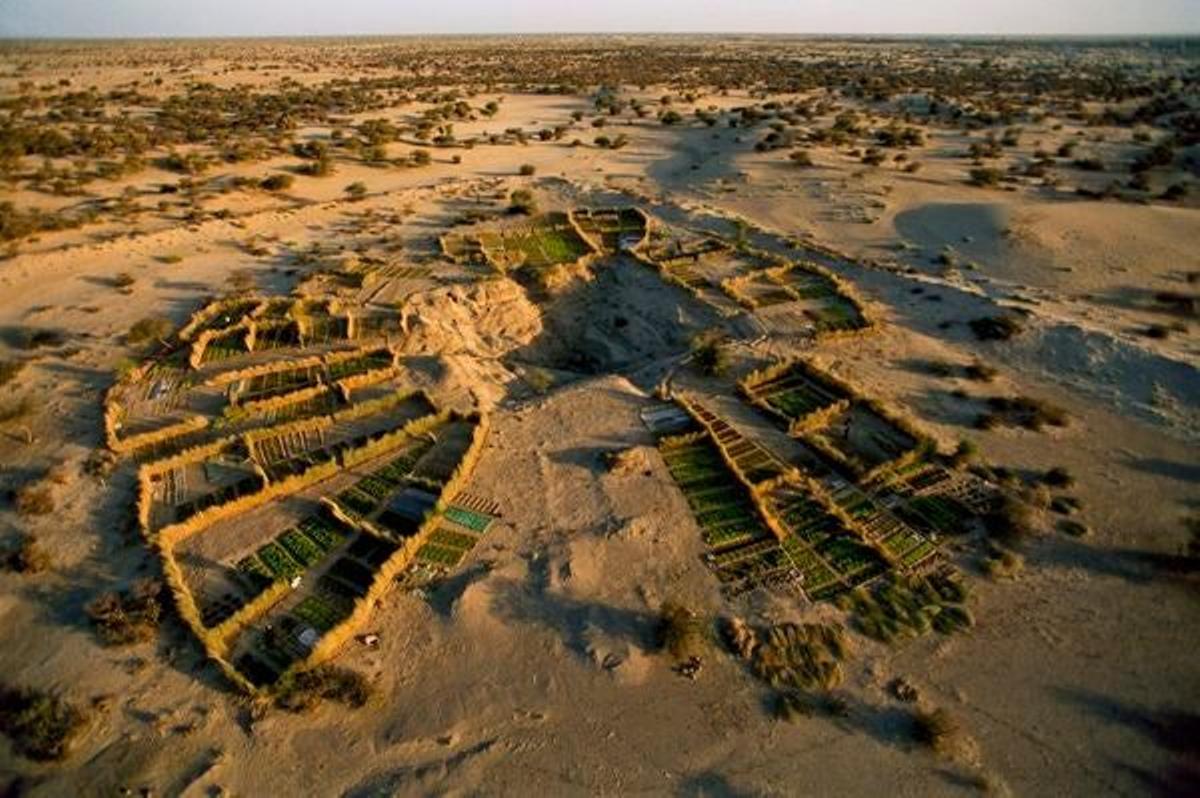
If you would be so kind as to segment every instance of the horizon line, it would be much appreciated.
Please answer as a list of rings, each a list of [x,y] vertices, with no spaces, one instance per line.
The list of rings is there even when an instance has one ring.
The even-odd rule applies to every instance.
[[[1039,32],[1005,32],[991,33],[969,32],[937,33],[909,32],[843,32],[691,31],[573,31],[435,32],[268,33],[192,35],[184,34],[133,34],[121,36],[80,34],[74,35],[12,35],[0,33],[0,42],[80,42],[267,40],[307,39],[400,38],[493,38],[582,36],[605,37],[626,36],[711,37],[749,36],[766,38],[847,39],[934,39],[955,40],[978,39],[1035,39],[1114,40],[1159,39],[1200,40],[1200,29],[1193,32],[1117,32],[1095,33]]]

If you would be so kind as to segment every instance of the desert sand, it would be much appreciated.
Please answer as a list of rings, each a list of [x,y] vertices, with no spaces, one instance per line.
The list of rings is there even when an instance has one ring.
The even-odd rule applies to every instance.
[[[0,50],[5,258],[0,263],[0,363],[13,369],[0,386],[0,543],[14,553],[0,576],[0,683],[58,695],[85,718],[56,762],[28,756],[11,733],[0,739],[0,784],[8,795],[727,795],[1188,794],[1199,786],[1196,577],[1200,420],[1195,49],[949,43],[548,37],[530,39],[5,44]],[[192,351],[174,336],[208,302],[227,296],[321,300],[386,319],[387,331],[361,347],[386,347],[395,367],[348,402],[419,390],[437,411],[487,422],[468,471],[441,500],[475,497],[489,508],[487,530],[458,564],[417,579],[407,564],[328,660],[370,687],[364,707],[327,701],[300,713],[274,706],[269,685],[243,685],[215,663],[166,589],[155,628],[127,645],[108,645],[87,611],[97,597],[164,577],[160,523],[138,526],[138,470],[160,459],[149,450],[106,454],[106,398],[157,351]],[[738,394],[737,381],[795,357],[811,361],[929,438],[942,465],[969,439],[973,460],[950,468],[1029,509],[1016,539],[996,538],[984,509],[937,535],[921,574],[948,567],[968,592],[969,627],[877,640],[845,602],[762,583],[735,595],[717,579],[705,535],[643,415],[674,398],[698,402],[789,466],[803,461],[797,438]],[[664,262],[674,242],[721,241],[710,268],[750,278],[775,262],[815,263],[862,308],[871,328],[839,335],[770,307],[742,305],[720,279],[690,289]],[[649,219],[645,243],[536,269],[449,256],[444,237],[479,237],[558,213],[635,207]],[[780,695],[728,641],[733,618],[761,628],[796,622],[843,628],[848,650],[836,686],[803,691],[807,715],[780,719]],[[188,578],[200,585],[213,562],[245,555],[388,458],[377,460],[199,533]],[[1173,114],[1138,114],[1139,101],[1099,98],[1087,79],[1104,62],[1133,87],[1155,70],[1182,78]],[[701,669],[691,679],[660,638],[665,603],[684,605],[698,618]],[[203,362],[197,381],[249,364],[349,351],[360,345],[330,341]],[[1061,414],[1062,424],[979,423],[995,397],[1030,397]],[[28,130],[117,130],[134,123],[133,144],[66,144],[51,158]],[[875,58],[887,58],[896,84],[850,93],[845,76],[875,75]],[[1029,63],[1053,64],[1048,90],[1035,98],[1021,77]],[[1011,337],[983,341],[971,321],[1016,319]],[[930,742],[920,719],[940,709],[955,729]],[[1156,142],[1174,141],[1169,161],[1130,171]],[[331,175],[304,174],[317,160],[293,146],[324,145]],[[398,428],[396,407],[346,432]],[[196,409],[225,401],[224,387],[188,394]],[[981,61],[1012,83],[993,92],[977,75]],[[877,134],[908,126],[920,136],[895,148]],[[969,148],[1014,131],[1012,140],[977,158]],[[937,63],[945,82],[923,87],[921,63]],[[128,169],[103,177],[92,173],[136,150]],[[32,540],[44,560],[33,568],[19,555]],[[511,210],[523,191],[537,208],[530,216]],[[146,319],[156,332],[139,341],[130,328]],[[700,353],[715,351],[721,367],[705,370]]]

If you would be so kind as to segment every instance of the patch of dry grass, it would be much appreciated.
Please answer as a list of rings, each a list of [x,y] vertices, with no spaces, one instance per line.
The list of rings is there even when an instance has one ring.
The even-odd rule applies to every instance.
[[[99,636],[108,645],[124,645],[147,641],[154,637],[161,619],[162,607],[161,598],[162,584],[154,580],[144,579],[135,583],[129,590],[102,594],[86,606],[86,611],[96,628]]]
[[[51,761],[63,759],[87,724],[87,716],[85,712],[59,696],[27,688],[15,688],[0,684],[0,730],[10,738],[16,751],[27,758],[40,761]]]
[[[275,704],[281,708],[296,713],[310,711],[323,701],[333,701],[354,708],[361,708],[367,704],[373,692],[372,686],[361,673],[345,668],[329,665],[323,665],[296,673],[282,680],[275,688]]]

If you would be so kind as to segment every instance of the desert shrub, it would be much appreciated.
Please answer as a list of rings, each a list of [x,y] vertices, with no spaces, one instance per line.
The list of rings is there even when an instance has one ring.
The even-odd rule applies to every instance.
[[[15,572],[25,574],[36,574],[48,570],[51,566],[51,559],[49,554],[32,535],[26,535],[21,540],[17,547],[8,553],[5,559],[5,564],[8,569]]]
[[[294,183],[294,177],[289,174],[278,173],[270,175],[259,182],[259,187],[267,191],[274,192],[285,191],[291,188]]]
[[[0,361],[0,386],[3,386],[15,380],[26,367],[26,362],[18,360],[11,361]]]
[[[154,580],[141,579],[126,591],[104,593],[89,603],[85,609],[88,616],[92,621],[101,640],[108,645],[124,645],[147,641],[154,637],[161,619],[162,607],[161,598],[162,584]]]
[[[955,450],[951,456],[951,463],[956,467],[960,468],[968,465],[978,457],[978,446],[971,440],[964,439],[960,440]]]
[[[940,708],[932,710],[918,710],[913,713],[913,735],[915,740],[940,754],[946,754],[954,748],[962,734],[961,727],[956,719],[945,710]]]
[[[1012,495],[1004,493],[994,508],[984,515],[983,520],[986,531],[993,538],[1009,544],[1020,543],[1033,533],[1033,511],[1031,506]]]
[[[207,170],[209,164],[206,158],[194,153],[184,155],[173,151],[159,161],[159,166],[165,170],[188,175],[197,175]]]
[[[975,620],[961,603],[967,598],[965,588],[955,580],[932,577],[927,579],[894,574],[869,589],[862,588],[840,595],[837,606],[853,613],[856,626],[864,635],[889,644],[904,638],[925,634],[932,630],[947,634],[970,628]]]
[[[994,367],[984,363],[977,361],[968,365],[964,369],[964,375],[971,380],[981,382],[990,382],[998,375],[998,370]]]
[[[113,286],[119,289],[129,288],[136,283],[136,278],[128,272],[120,272],[112,278],[112,282]]]
[[[536,167],[532,164],[527,163],[520,166],[519,170],[519,174],[523,176],[533,176],[536,172]]]
[[[1051,511],[1061,515],[1073,515],[1077,513],[1081,510],[1083,505],[1081,500],[1076,497],[1065,495],[1059,495],[1051,498],[1047,506]]]
[[[142,319],[134,323],[126,334],[126,342],[131,345],[136,346],[149,342],[165,340],[172,332],[174,325],[169,319],[159,316],[150,316]]]
[[[1040,431],[1046,426],[1064,427],[1068,422],[1068,415],[1064,409],[1048,401],[1022,396],[1016,397],[992,397],[987,400],[989,411],[977,418],[976,426],[982,429],[990,429],[1000,425],[1019,426],[1032,431]]]
[[[71,703],[58,696],[36,690],[0,685],[0,730],[11,739],[14,749],[23,756],[38,761],[61,760],[87,725],[87,715]]]
[[[1053,487],[1062,488],[1069,488],[1076,482],[1073,476],[1066,467],[1056,466],[1046,471],[1042,479],[1045,484]]]
[[[1023,325],[1016,317],[1009,315],[1001,316],[983,317],[969,321],[970,328],[978,340],[984,341],[991,340],[1008,340],[1023,331]]]
[[[1019,554],[1003,547],[996,546],[991,549],[988,555],[984,560],[982,566],[984,573],[991,578],[996,580],[1013,579],[1020,573],[1024,566],[1024,558]]]
[[[668,653],[676,663],[686,663],[700,659],[704,649],[705,639],[702,621],[693,611],[673,601],[668,601],[661,606],[658,636],[660,647]]]
[[[415,166],[424,166],[429,165],[432,161],[431,153],[425,149],[415,149],[410,154],[410,161]]]
[[[812,167],[814,163],[810,154],[807,150],[796,150],[789,154],[789,160],[798,167]]]
[[[1087,525],[1079,521],[1071,519],[1061,519],[1056,523],[1056,528],[1064,534],[1074,537],[1084,537],[1090,534],[1091,530]]]
[[[673,126],[682,122],[683,118],[681,114],[674,110],[668,110],[661,115],[660,118],[661,123],[668,126]]]
[[[22,487],[17,491],[15,499],[15,506],[19,515],[26,517],[44,516],[53,512],[55,508],[55,501],[49,488],[39,483],[33,483]]]
[[[878,166],[882,164],[886,157],[883,152],[875,148],[870,148],[862,155],[861,162],[867,165],[874,166]]]
[[[66,340],[65,334],[57,330],[41,328],[22,328],[17,330],[11,342],[14,347],[26,350],[31,350],[46,347],[54,347],[61,346]]]
[[[1104,171],[1105,167],[1102,161],[1097,158],[1083,158],[1074,160],[1073,165],[1080,170],[1096,172]]]
[[[710,376],[719,376],[727,370],[729,363],[729,356],[720,339],[712,336],[701,336],[692,346],[692,362],[701,373]]]
[[[299,173],[306,176],[319,177],[323,177],[331,175],[335,172],[332,160],[327,156],[324,155],[316,159],[302,164],[296,169]]]
[[[309,711],[325,700],[340,703],[353,708],[362,708],[370,700],[372,688],[368,680],[361,673],[345,668],[329,665],[321,665],[286,676],[275,688],[275,702],[277,706],[290,712],[299,713]]]
[[[528,215],[536,213],[537,208],[536,199],[531,191],[524,189],[518,189],[511,192],[509,209],[510,213]]]
[[[344,191],[350,199],[355,200],[361,199],[367,194],[368,190],[367,186],[362,181],[356,181],[346,186]]]
[[[1003,176],[1003,172],[998,169],[990,167],[977,167],[971,169],[968,174],[970,184],[979,187],[994,187],[999,184]]]

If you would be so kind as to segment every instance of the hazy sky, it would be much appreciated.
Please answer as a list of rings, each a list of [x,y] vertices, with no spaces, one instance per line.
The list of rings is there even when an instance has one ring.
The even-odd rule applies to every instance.
[[[84,36],[88,37],[301,35],[641,31],[666,32],[1073,34],[1166,33],[1200,33],[1200,0],[440,0],[140,0],[0,0],[0,36]]]

